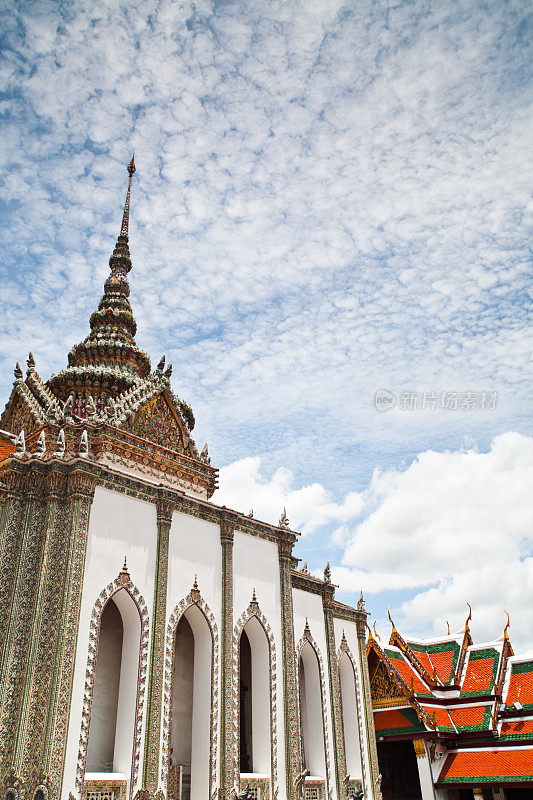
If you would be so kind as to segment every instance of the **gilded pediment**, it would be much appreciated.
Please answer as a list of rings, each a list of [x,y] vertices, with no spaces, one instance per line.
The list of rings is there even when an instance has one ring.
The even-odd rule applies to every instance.
[[[374,708],[405,704],[409,702],[402,690],[390,675],[384,663],[380,661],[371,680],[371,693],[372,703]]]
[[[162,393],[151,399],[136,412],[133,417],[127,420],[120,427],[142,438],[153,442],[174,451],[188,454],[184,439],[185,435],[179,423],[175,411],[167,400],[166,395]]]

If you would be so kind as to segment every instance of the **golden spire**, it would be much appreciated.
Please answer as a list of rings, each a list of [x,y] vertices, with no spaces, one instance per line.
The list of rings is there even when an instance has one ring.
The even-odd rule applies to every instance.
[[[123,236],[128,237],[129,218],[131,186],[132,177],[136,170],[134,159],[134,154],[132,154],[132,158],[127,168],[129,178],[126,199],[124,209],[120,235]]]

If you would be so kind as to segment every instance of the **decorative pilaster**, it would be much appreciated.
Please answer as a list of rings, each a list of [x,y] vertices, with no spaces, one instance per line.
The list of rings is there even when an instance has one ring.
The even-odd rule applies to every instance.
[[[58,506],[64,492],[66,481],[65,475],[52,469],[45,477],[44,492],[47,502],[43,533],[42,556],[38,572],[38,581],[30,634],[25,655],[25,672],[22,690],[19,694],[13,725],[18,729],[14,753],[14,769],[26,779],[28,775],[22,764],[25,742],[29,739],[31,755],[27,767],[35,766],[35,757],[44,732],[42,723],[45,716],[45,700],[48,696],[49,664],[45,667],[39,660],[38,656],[43,654],[42,644],[50,652],[50,643],[54,638],[53,633],[58,624],[57,614],[49,616],[50,606],[47,602],[52,594],[57,596],[61,581],[57,580],[50,581],[50,568],[55,569],[61,564],[61,554],[54,546],[57,530]],[[40,641],[41,628],[46,632],[46,642]],[[36,718],[36,713],[41,717],[41,726]],[[35,692],[35,681],[39,690]]]
[[[233,624],[233,553],[234,527],[232,521],[228,518],[222,518],[220,525],[220,534],[222,553],[222,619],[221,642],[221,713],[220,782],[219,797],[223,800],[229,800],[233,787],[233,664],[232,644]]]
[[[298,691],[295,648],[291,569],[292,565],[291,555],[295,539],[294,535],[287,533],[286,537],[280,538],[279,545],[280,586],[282,625],[282,655],[284,690],[284,729],[287,796],[288,800],[297,800],[296,783],[302,770],[300,724],[300,719],[298,709]]]
[[[79,466],[68,476],[66,514],[66,546],[62,556],[65,565],[64,580],[61,589],[61,601],[50,684],[52,688],[48,707],[43,749],[43,770],[49,776],[50,800],[57,800],[60,796],[70,712],[70,708],[75,662],[89,522],[91,504],[94,496],[95,480],[90,471]]]
[[[20,690],[27,661],[36,585],[38,581],[42,547],[42,530],[45,505],[43,501],[43,475],[30,470],[25,477],[24,508],[22,520],[22,530],[12,532],[19,535],[20,545],[18,551],[7,628],[4,633],[2,653],[0,689],[0,740],[6,753],[11,753],[11,762],[14,757],[14,748],[17,729],[17,710],[20,699]]]
[[[2,710],[8,679],[10,656],[15,629],[17,607],[21,589],[21,574],[23,570],[25,547],[31,528],[31,521],[36,500],[36,491],[27,485],[27,476],[15,468],[4,477],[8,483],[7,495],[3,517],[4,529],[2,533],[2,549],[0,566],[2,578],[0,585],[0,714]]]
[[[6,685],[8,678],[8,663],[4,664],[3,653],[7,638],[11,616],[10,612],[15,590],[16,574],[22,539],[21,530],[23,519],[23,507],[22,498],[24,483],[24,475],[15,468],[4,474],[3,478],[7,485],[6,497],[2,509],[0,537],[0,574],[2,578],[0,582],[0,688]],[[8,768],[7,757],[8,759],[7,747],[2,747],[0,751],[0,770],[4,771]]]
[[[335,778],[336,776],[337,794],[339,800],[346,800],[346,767],[345,746],[342,722],[342,715],[339,671],[335,641],[334,623],[332,605],[334,594],[334,587],[330,584],[325,584],[322,593],[326,640],[332,724],[332,732],[334,748]]]
[[[382,800],[381,789],[381,778],[379,770],[371,694],[366,647],[366,616],[361,615],[356,621],[359,665],[361,678],[361,689],[363,697],[364,723],[367,744],[369,780],[370,786],[366,787],[366,796],[371,800]],[[358,603],[358,610],[363,611],[364,607],[360,608]]]
[[[164,677],[166,609],[168,574],[169,535],[172,519],[173,505],[164,499],[157,501],[157,548],[155,577],[152,632],[149,669],[148,698],[142,784],[144,795],[154,796],[159,787],[159,767],[161,743],[162,708]]]

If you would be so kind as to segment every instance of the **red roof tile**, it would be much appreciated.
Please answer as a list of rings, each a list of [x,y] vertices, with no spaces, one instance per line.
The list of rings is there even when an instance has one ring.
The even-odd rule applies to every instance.
[[[434,719],[438,728],[450,731],[455,732],[455,728],[450,715],[447,710],[441,707],[424,705],[423,707],[433,720]]]
[[[510,681],[507,694],[505,698],[505,704],[510,705],[517,701],[525,707],[533,707],[533,662],[530,661],[512,664]]]
[[[431,674],[436,671],[437,675],[443,683],[447,684],[451,681],[458,660],[460,648],[456,641],[446,641],[428,645],[424,645],[415,643],[408,643],[410,647],[427,671]]]
[[[449,713],[455,725],[459,731],[477,730],[488,729],[490,725],[490,719],[491,705],[483,705],[481,706],[465,706],[449,709]]]
[[[14,452],[14,443],[1,439],[0,440],[0,461],[4,460],[7,457]]]
[[[413,687],[414,691],[418,694],[432,695],[432,693],[429,689],[420,679],[415,671],[411,667],[402,654],[388,649],[383,650],[391,660],[394,666],[405,681],[409,687]]]
[[[499,661],[499,654],[494,648],[488,648],[483,650],[471,651],[469,657],[465,676],[461,690],[462,695],[472,696],[490,693],[493,688]]]
[[[379,734],[384,735],[421,732],[426,730],[424,726],[420,722],[415,711],[410,706],[409,708],[388,710],[379,710],[374,712],[374,720],[376,732]]]
[[[447,754],[447,758],[438,780],[437,784],[468,782],[466,783],[511,782],[525,782],[533,781],[533,749],[514,749],[506,748],[501,750],[473,750]]]
[[[500,738],[509,740],[516,739],[533,739],[533,719],[519,719],[517,720],[507,720],[503,722],[500,733]]]

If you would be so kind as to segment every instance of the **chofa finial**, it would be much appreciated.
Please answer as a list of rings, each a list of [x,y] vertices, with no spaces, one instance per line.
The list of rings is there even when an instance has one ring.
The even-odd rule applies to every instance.
[[[388,618],[392,625],[392,629],[391,636],[397,632],[394,622],[391,616],[390,609],[390,607],[388,607]]]
[[[286,509],[284,506],[281,516],[279,520],[278,527],[283,529],[285,530],[289,530],[289,520],[286,513]]]
[[[329,560],[328,560],[324,569],[324,579],[325,583],[330,584],[331,582],[331,571],[330,564]]]

